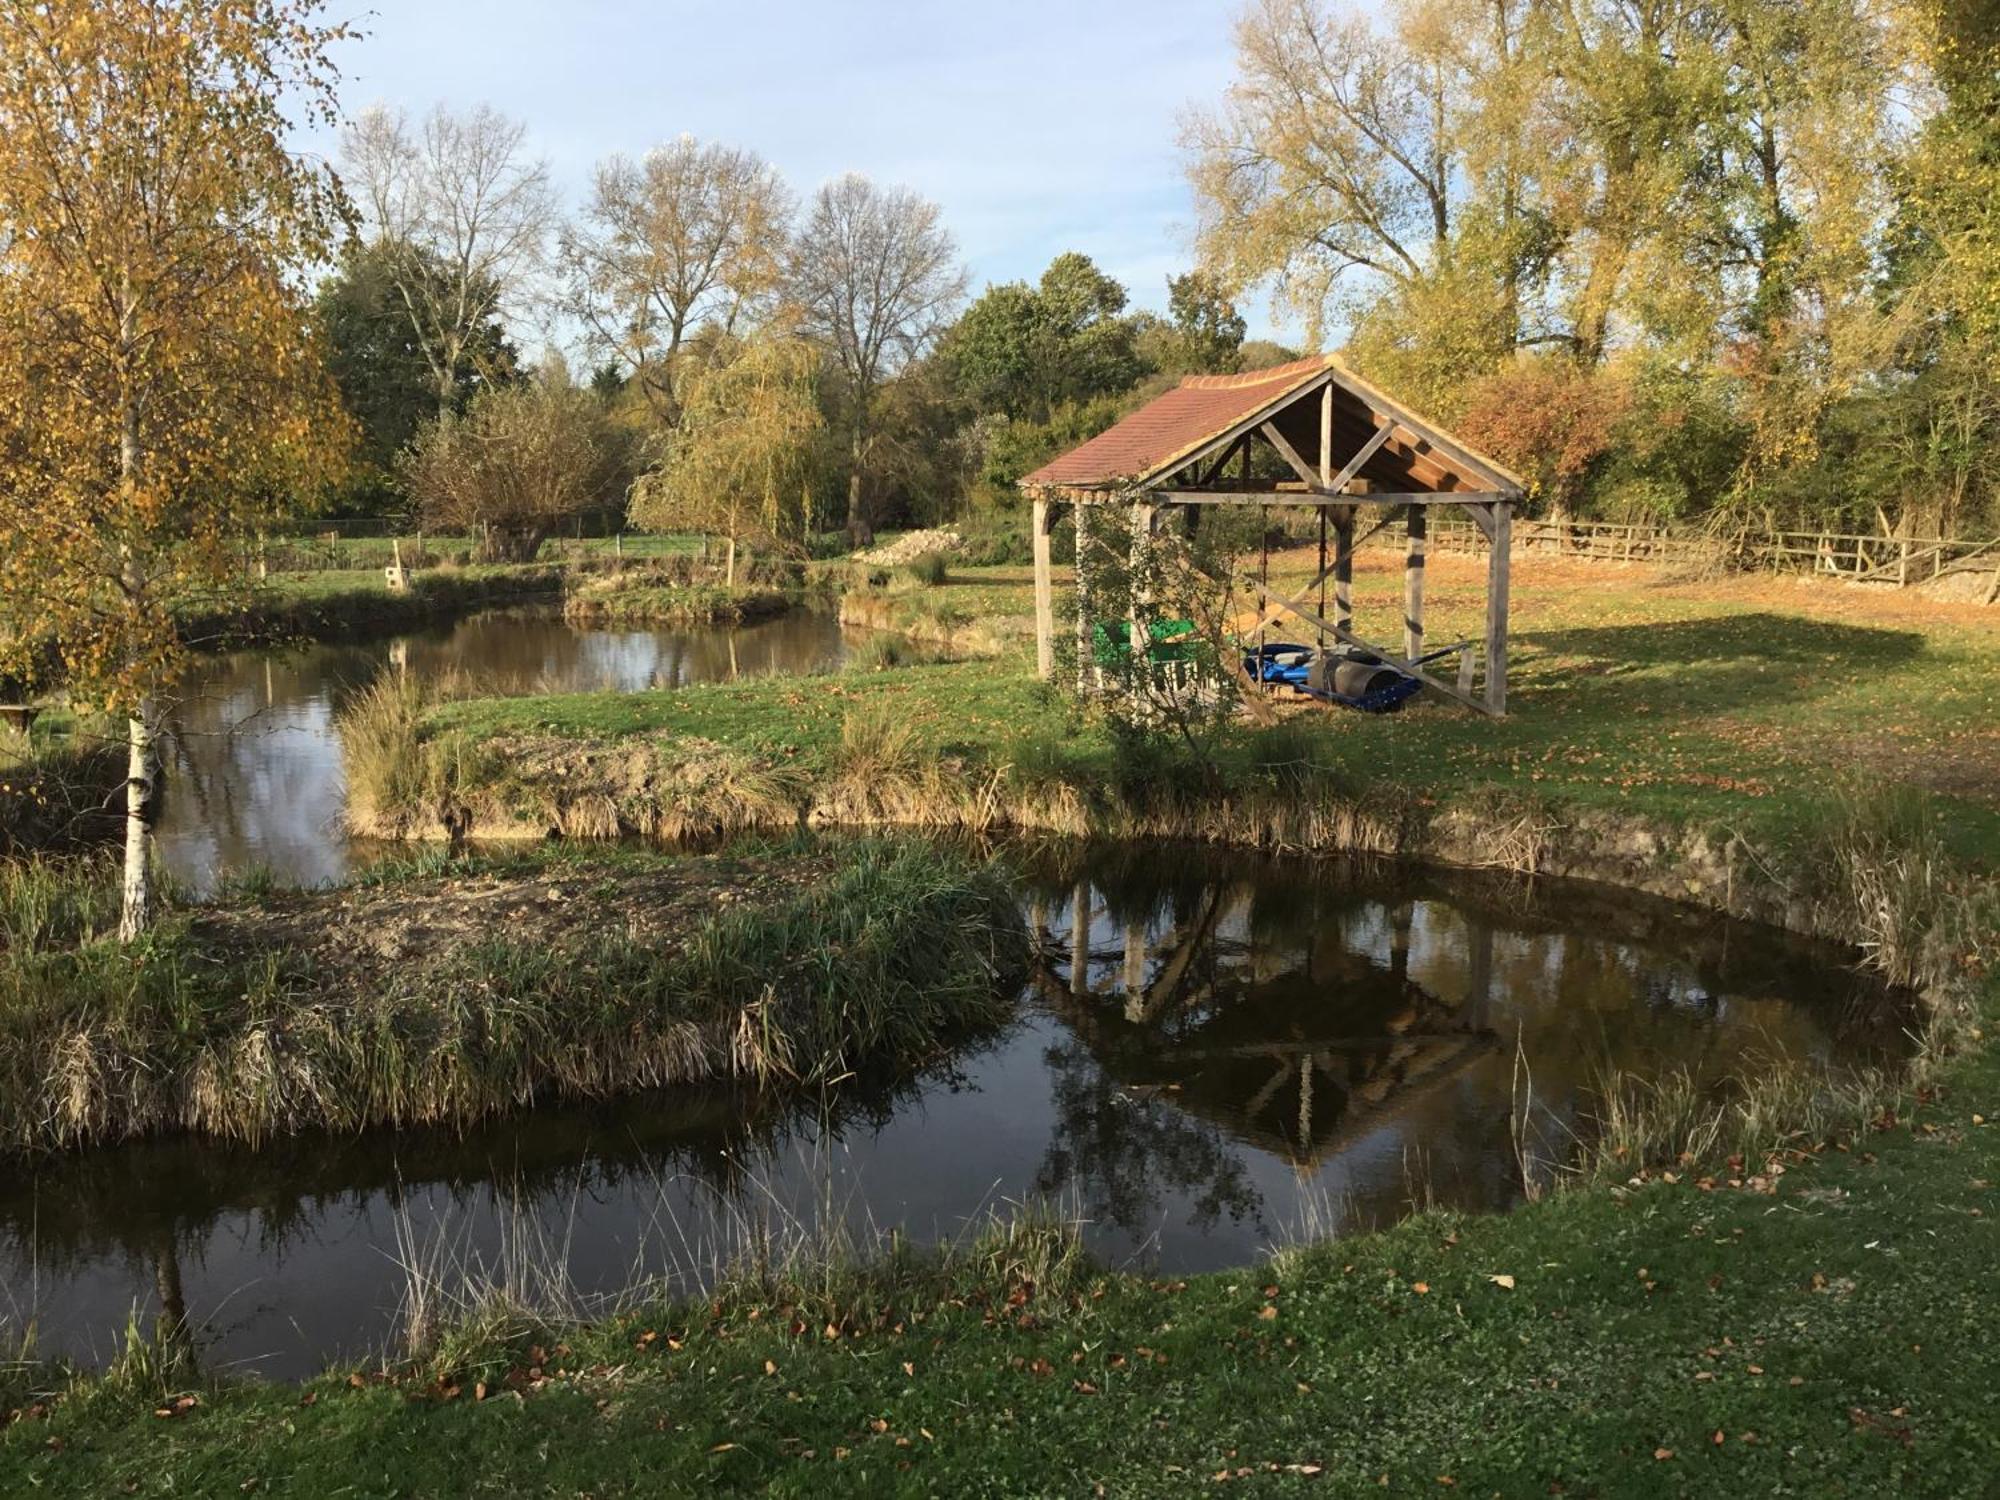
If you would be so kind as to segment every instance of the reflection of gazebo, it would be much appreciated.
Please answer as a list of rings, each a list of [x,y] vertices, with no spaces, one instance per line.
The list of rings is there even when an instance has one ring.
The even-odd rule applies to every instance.
[[[1316,357],[1236,375],[1190,377],[1097,436],[1025,477],[1020,486],[1032,498],[1038,668],[1043,679],[1053,676],[1054,606],[1050,534],[1062,505],[1074,506],[1078,551],[1090,545],[1084,519],[1088,507],[1127,508],[1135,550],[1153,535],[1163,507],[1184,507],[1192,521],[1206,505],[1315,506],[1322,517],[1320,574],[1293,596],[1281,597],[1261,580],[1241,580],[1259,599],[1267,620],[1289,613],[1326,641],[1365,649],[1461,704],[1496,716],[1505,712],[1510,529],[1513,507],[1524,491],[1520,478],[1355,375],[1334,357]],[[1424,579],[1429,511],[1442,505],[1472,520],[1489,541],[1483,690],[1475,696],[1468,654],[1455,684],[1430,675],[1413,664],[1424,652]],[[1370,536],[1401,514],[1407,533],[1402,654],[1364,639],[1353,630],[1352,569],[1357,511],[1365,505],[1388,508]],[[1078,570],[1076,625],[1080,675],[1090,655],[1092,621],[1084,574]],[[1305,602],[1330,577],[1335,591],[1331,619]],[[1254,460],[1265,454],[1281,477],[1258,477]],[[1140,649],[1145,623],[1134,614],[1132,649]]]
[[[1089,903],[1086,887],[1076,888],[1069,953],[1040,932],[1034,986],[1092,1052],[1109,1078],[1130,1089],[1170,1093],[1175,1106],[1220,1126],[1230,1134],[1307,1172],[1358,1136],[1384,1124],[1492,1049],[1495,1035],[1483,1026],[1484,965],[1475,965],[1474,990],[1462,1005],[1449,1003],[1409,979],[1403,961],[1383,970],[1357,954],[1337,973],[1322,973],[1304,981],[1320,991],[1365,996],[1368,1003],[1328,1014],[1326,1028],[1316,1033],[1295,1006],[1296,977],[1270,981],[1219,972],[1212,960],[1229,890],[1212,886],[1157,944],[1148,944],[1143,928],[1127,927],[1118,984],[1101,990],[1089,982]],[[1398,924],[1398,961],[1406,950],[1408,929]]]

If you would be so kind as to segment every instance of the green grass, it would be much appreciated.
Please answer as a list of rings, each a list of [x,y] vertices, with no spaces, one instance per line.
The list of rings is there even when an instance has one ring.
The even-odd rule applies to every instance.
[[[1391,787],[1439,806],[1478,806],[1495,794],[1549,808],[1624,814],[1784,846],[1810,835],[1831,789],[1909,782],[1932,792],[1954,855],[1990,866],[2000,834],[2000,632],[1974,611],[1854,590],[1762,579],[1676,586],[1618,569],[1527,564],[1516,581],[1509,717],[1497,722],[1429,702],[1390,717],[1308,709],[1287,742],[1356,787]],[[1114,745],[1094,723],[1074,724],[1060,702],[1036,689],[1025,649],[998,658],[869,673],[859,680],[771,679],[656,694],[555,696],[448,705],[436,723],[484,733],[547,733],[591,738],[659,732],[693,735],[815,766],[827,763],[848,712],[859,705],[894,707],[924,747],[999,766],[1055,745],[1078,776],[1099,781],[1113,773]],[[1449,641],[1473,630],[1481,589],[1468,563],[1440,557],[1431,586],[1431,640]],[[969,580],[907,595],[933,609],[1012,610],[1026,597],[1020,569],[968,570]],[[1378,566],[1357,578],[1357,615],[1364,629],[1395,609],[1399,578]],[[1244,730],[1219,752],[1225,767],[1255,762],[1260,733]]]
[[[1926,1095],[1835,1143],[1724,1175],[1578,1189],[1494,1219],[1422,1213],[1386,1233],[1283,1252],[1270,1265],[1175,1281],[990,1255],[924,1274],[902,1263],[827,1307],[789,1283],[703,1305],[642,1309],[604,1325],[528,1333],[486,1352],[486,1394],[428,1368],[325,1377],[302,1390],[253,1382],[196,1389],[200,1402],[162,1419],[168,1392],[43,1376],[54,1405],[0,1433],[0,1492],[55,1494],[627,1495],[716,1491],[781,1495],[1184,1495],[1226,1478],[1257,1493],[1679,1496],[1688,1494],[1971,1495],[1989,1493],[2000,1450],[1990,1408],[2000,1363],[1991,1327],[2000,1222],[2000,1092],[2000,1060],[1989,1045],[1947,1064]]]

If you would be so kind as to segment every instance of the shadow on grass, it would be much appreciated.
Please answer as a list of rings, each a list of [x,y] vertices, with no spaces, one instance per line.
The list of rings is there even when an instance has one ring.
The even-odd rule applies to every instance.
[[[1830,695],[1853,685],[1859,675],[1911,668],[1925,653],[1929,643],[1919,632],[1852,625],[1762,612],[1703,619],[1531,632],[1519,637],[1534,676],[1545,682],[1585,679],[1590,700],[1611,709],[1633,701],[1721,711],[1777,700],[1801,701]]]

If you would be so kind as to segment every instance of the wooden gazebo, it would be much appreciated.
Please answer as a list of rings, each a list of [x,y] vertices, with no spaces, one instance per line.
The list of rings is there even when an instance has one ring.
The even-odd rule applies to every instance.
[[[1333,544],[1331,558],[1307,587],[1283,599],[1262,580],[1243,580],[1267,614],[1293,614],[1320,635],[1373,653],[1447,697],[1495,717],[1505,713],[1510,531],[1513,508],[1523,494],[1522,480],[1353,374],[1329,355],[1230,376],[1194,376],[1021,481],[1033,505],[1038,670],[1046,680],[1054,670],[1054,607],[1050,536],[1064,506],[1074,507],[1079,547],[1084,546],[1086,507],[1129,507],[1134,537],[1150,535],[1163,507],[1212,505],[1319,506]],[[1490,543],[1482,677],[1477,692],[1467,657],[1455,684],[1423,671],[1414,661],[1424,654],[1424,572],[1429,510],[1445,504],[1472,518]],[[1352,568],[1358,510],[1364,506],[1388,508],[1362,540],[1401,515],[1407,524],[1402,652],[1357,635],[1353,627]],[[1082,570],[1078,570],[1078,652],[1088,653],[1091,623]],[[1331,619],[1307,607],[1306,599],[1330,577],[1334,591]],[[1276,453],[1279,478],[1255,477],[1257,450]]]

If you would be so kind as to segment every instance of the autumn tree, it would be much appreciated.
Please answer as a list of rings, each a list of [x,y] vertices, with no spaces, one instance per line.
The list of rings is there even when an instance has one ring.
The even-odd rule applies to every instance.
[[[1905,100],[1921,98],[1896,26],[1863,0],[1718,0],[1395,0],[1377,12],[1343,0],[1252,0],[1238,24],[1236,77],[1222,106],[1191,121],[1185,135],[1203,268],[1231,289],[1265,284],[1315,335],[1344,327],[1350,361],[1448,421],[1465,414],[1477,379],[1528,353],[1538,361],[1513,368],[1531,395],[1573,379],[1583,391],[1612,362],[1720,375],[1750,432],[1737,476],[1707,500],[1752,496],[1774,471],[1811,463],[1829,410],[1865,382],[1875,352],[1881,233],[1890,205],[1879,163],[1893,158]],[[1569,480],[1549,491],[1580,498]]]
[[[560,361],[549,361],[534,379],[483,390],[462,413],[450,412],[423,428],[398,461],[401,479],[428,525],[479,533],[484,557],[491,561],[529,562],[556,525],[618,498],[624,480],[622,447],[602,399],[595,391],[573,385]]]
[[[347,430],[319,360],[298,270],[329,255],[344,208],[332,175],[287,149],[288,109],[331,124],[335,75],[327,50],[346,32],[320,23],[319,0],[248,0],[227,6],[154,0],[100,0],[87,6],[0,0],[0,653],[54,638],[73,694],[127,716],[129,751],[122,935],[131,939],[148,925],[152,903],[146,811],[157,773],[156,734],[184,647],[176,620],[234,597],[244,574],[235,544],[296,497],[308,480],[337,472]]]
[[[541,268],[556,210],[547,165],[526,155],[525,127],[483,104],[462,114],[437,106],[414,129],[403,112],[377,107],[362,113],[342,134],[342,165],[363,212],[368,236],[397,295],[430,373],[437,414],[455,409],[465,369],[489,343],[491,327]]]
[[[1522,357],[1472,383],[1457,428],[1465,439],[1509,465],[1528,480],[1530,494],[1546,501],[1557,515],[1575,513],[1587,477],[1612,447],[1632,400],[1626,381],[1608,372],[1582,367],[1559,354]]]
[[[903,188],[881,188],[864,176],[849,174],[821,187],[792,249],[791,288],[808,330],[826,347],[841,378],[840,401],[848,448],[848,532],[858,546],[874,536],[867,484],[871,452],[877,434],[876,404],[882,385],[925,351],[948,324],[964,294],[965,282],[954,240],[942,224],[938,206]]]
[[[753,152],[685,136],[650,151],[639,161],[616,155],[597,165],[585,211],[560,235],[565,307],[587,331],[596,352],[629,367],[657,421],[670,428],[680,417],[679,368],[691,335],[706,326],[725,338],[742,335],[770,300],[781,282],[793,203],[777,171]]]
[[[726,583],[734,586],[737,545],[742,540],[786,546],[800,542],[808,524],[811,486],[824,425],[816,394],[821,359],[811,345],[778,329],[720,350],[682,381],[682,418],[661,461],[641,476],[632,489],[631,516],[636,524],[658,531],[692,532],[724,538],[727,544]]]

